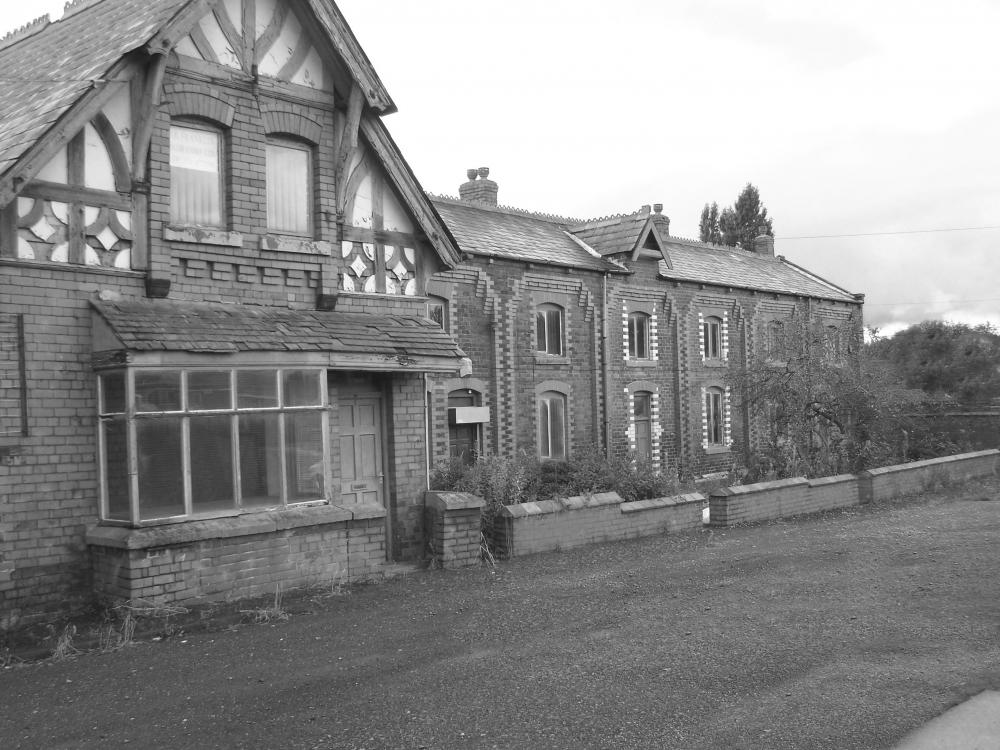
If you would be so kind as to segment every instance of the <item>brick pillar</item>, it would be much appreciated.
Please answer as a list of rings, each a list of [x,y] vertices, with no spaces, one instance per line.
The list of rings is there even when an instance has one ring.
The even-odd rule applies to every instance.
[[[425,493],[426,530],[431,551],[440,561],[443,568],[450,569],[472,566],[478,564],[480,556],[481,530],[481,519],[484,502],[481,498],[467,493],[429,491]]]

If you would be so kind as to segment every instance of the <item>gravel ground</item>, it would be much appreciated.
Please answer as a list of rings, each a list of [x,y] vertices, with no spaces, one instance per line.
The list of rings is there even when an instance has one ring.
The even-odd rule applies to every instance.
[[[461,572],[422,572],[336,596],[306,596],[287,603],[290,619],[136,643],[120,650],[6,668],[0,674],[0,737],[5,748],[366,748],[656,748],[660,749],[885,748],[941,712],[984,689],[1000,687],[1000,488],[995,484],[960,488],[906,501],[782,522],[634,541],[521,559]]]

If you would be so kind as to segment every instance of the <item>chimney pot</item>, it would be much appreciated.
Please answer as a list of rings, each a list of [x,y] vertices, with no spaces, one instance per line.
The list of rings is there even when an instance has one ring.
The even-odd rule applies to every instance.
[[[469,181],[473,181],[477,178],[478,170],[474,168],[467,170],[467,178]]]
[[[661,214],[663,209],[663,204],[661,203],[657,203],[653,205],[653,209],[656,214]]]
[[[480,167],[478,170],[478,174],[480,178],[485,179],[489,178],[490,170],[488,167]]]

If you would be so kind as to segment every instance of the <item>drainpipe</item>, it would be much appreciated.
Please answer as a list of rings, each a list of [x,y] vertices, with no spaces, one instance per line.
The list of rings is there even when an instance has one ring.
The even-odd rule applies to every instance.
[[[609,406],[609,377],[610,373],[608,343],[608,273],[604,272],[602,280],[602,298],[601,349],[602,363],[601,367],[603,392],[603,424],[605,455],[610,460],[611,456]]]

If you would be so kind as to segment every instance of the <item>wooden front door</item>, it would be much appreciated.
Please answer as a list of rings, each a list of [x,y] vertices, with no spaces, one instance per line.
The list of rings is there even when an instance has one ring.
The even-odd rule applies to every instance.
[[[371,504],[384,505],[383,491],[382,428],[381,399],[376,395],[345,395],[339,398],[339,425],[341,468],[341,504]]]

